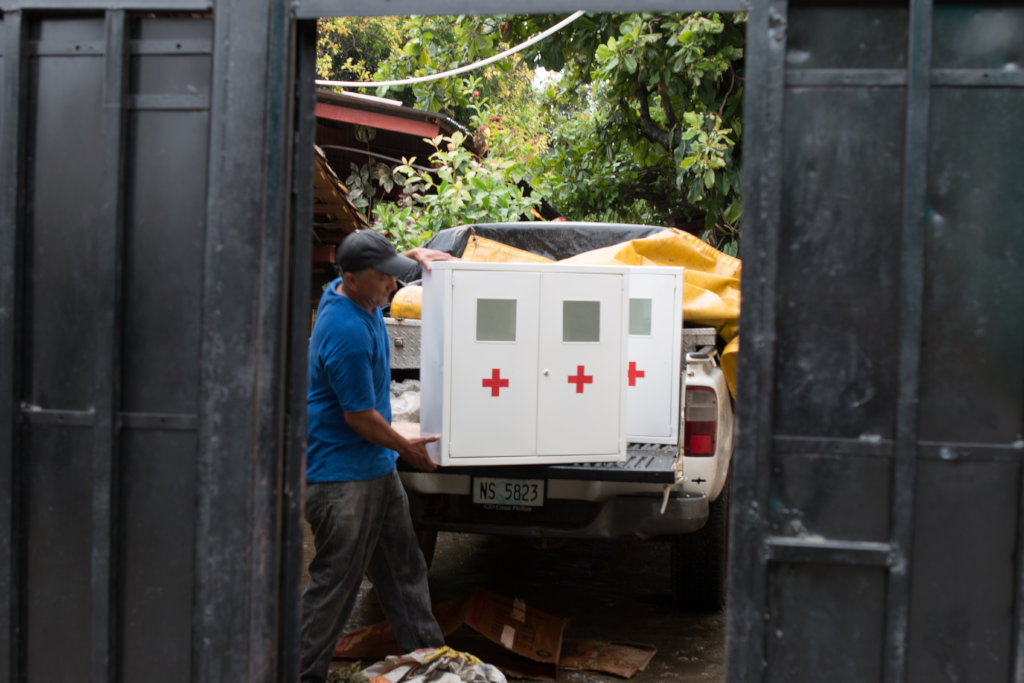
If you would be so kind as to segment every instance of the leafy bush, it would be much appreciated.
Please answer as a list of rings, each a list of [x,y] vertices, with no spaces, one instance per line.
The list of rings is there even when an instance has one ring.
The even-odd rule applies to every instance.
[[[517,183],[523,178],[524,169],[514,161],[490,157],[480,160],[464,147],[465,135],[456,131],[450,136],[438,136],[428,141],[435,149],[430,158],[434,168],[428,171],[414,167],[415,157],[394,168],[394,176],[402,187],[402,196],[396,204],[378,202],[373,209],[374,227],[392,240],[400,250],[418,246],[441,229],[458,225],[481,222],[505,222],[531,218],[540,199],[525,195]]]

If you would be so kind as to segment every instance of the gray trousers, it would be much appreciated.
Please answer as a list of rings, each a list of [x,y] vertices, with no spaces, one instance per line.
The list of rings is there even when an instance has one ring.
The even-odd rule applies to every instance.
[[[317,483],[308,485],[304,512],[314,534],[315,554],[309,566],[310,579],[302,596],[301,681],[325,681],[335,647],[344,631],[364,575],[371,580],[388,622],[403,652],[444,645],[443,635],[431,612],[426,563],[419,549],[409,513],[408,499],[396,471],[382,477],[364,481]]]

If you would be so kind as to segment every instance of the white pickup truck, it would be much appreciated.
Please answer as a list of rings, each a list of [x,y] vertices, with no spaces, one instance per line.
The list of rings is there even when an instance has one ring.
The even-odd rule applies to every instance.
[[[683,609],[718,609],[724,603],[730,471],[733,443],[733,406],[719,359],[714,328],[684,328],[682,338],[683,395],[678,445],[630,443],[626,462],[555,465],[444,467],[430,474],[400,468],[400,474],[409,496],[411,513],[429,563],[438,530],[526,536],[549,539],[638,537],[671,540],[671,580],[677,603]],[[397,377],[414,377],[419,367],[420,321],[388,318],[393,372]],[[496,486],[510,488],[495,495],[486,488]],[[614,226],[601,226],[614,237]]]

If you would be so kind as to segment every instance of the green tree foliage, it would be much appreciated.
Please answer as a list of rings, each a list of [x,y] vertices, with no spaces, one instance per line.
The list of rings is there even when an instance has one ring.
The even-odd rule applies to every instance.
[[[318,27],[316,71],[319,78],[328,80],[347,81],[361,81],[370,80],[382,62],[402,47],[405,19],[398,17],[335,17],[318,19]]]
[[[558,207],[570,206],[585,216],[658,223],[701,221],[705,240],[735,253],[741,211],[739,138],[741,133],[743,26],[746,16],[713,14],[669,15],[635,13],[585,16],[537,48],[538,63],[560,71],[561,77],[545,91],[546,121],[551,130],[550,152],[533,182]],[[529,17],[516,23],[519,34],[531,34],[551,18]]]
[[[399,99],[408,105],[446,114],[472,129],[476,144],[488,148],[488,163],[474,170],[475,179],[500,170],[506,179],[525,173],[533,187],[569,218],[662,224],[692,223],[701,226],[705,240],[735,254],[741,213],[740,152],[744,15],[623,13],[589,14],[526,51],[478,71],[427,83],[376,89],[378,95]],[[338,36],[320,36],[325,51],[317,66],[387,80],[432,74],[491,56],[545,29],[560,18],[550,16],[420,17],[374,20],[362,52],[338,53]],[[415,216],[415,230],[428,230],[422,200],[433,187],[420,178],[421,190],[406,196],[402,207],[373,209],[379,221],[403,211],[402,226]],[[543,66],[557,74],[540,93],[532,87],[535,66]],[[430,161],[444,166],[446,149],[440,148]],[[369,169],[368,177],[392,177],[379,169]],[[495,215],[484,215],[477,220],[501,220]],[[462,165],[452,168],[455,179]]]

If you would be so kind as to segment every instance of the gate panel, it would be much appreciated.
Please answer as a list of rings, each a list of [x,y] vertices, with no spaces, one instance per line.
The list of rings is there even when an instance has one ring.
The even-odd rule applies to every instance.
[[[784,187],[779,268],[786,276],[778,285],[777,306],[781,307],[775,405],[775,434],[853,438],[869,435],[891,439],[895,431],[896,358],[890,352],[898,338],[898,301],[890,295],[898,281],[899,200],[887,190],[900,181],[904,99],[898,90],[887,88],[796,87],[790,88],[784,104],[787,114],[783,164],[799,171],[788,177]]]
[[[981,681],[1010,681],[1014,647],[1015,621],[1012,597],[1018,580],[1011,560],[1018,551],[1020,540],[1019,518],[1006,512],[1015,510],[1021,494],[1019,485],[1020,467],[1015,463],[925,461],[918,465],[912,574],[908,681],[926,682],[948,680]]]
[[[906,5],[878,3],[872,6],[832,3],[815,3],[816,7],[797,7],[790,12],[786,26],[786,79],[792,84],[796,78],[808,79],[815,76],[807,70],[816,69],[905,69],[908,62],[907,34],[909,15]],[[850,83],[855,74],[848,73],[840,82]],[[818,78],[828,81],[828,73],[817,73]],[[866,36],[871,36],[872,40],[862,40]],[[791,3],[808,5],[812,3]]]
[[[875,567],[826,567],[808,563],[790,562],[771,566],[769,573],[769,606],[772,617],[768,627],[769,635],[767,651],[771,665],[764,680],[779,683],[822,680],[823,672],[827,672],[828,683],[862,683],[879,680],[882,667],[881,654],[884,637],[885,571]],[[845,638],[823,640],[820,635],[830,631],[841,623]],[[850,595],[859,595],[864,602],[848,600]]]
[[[1024,353],[1020,353],[1024,332],[1024,317],[1016,313],[1024,309],[1024,270],[1020,263],[1024,242],[1021,218],[1024,214],[1024,194],[1020,189],[1024,165],[1021,154],[1000,154],[1007,144],[1024,139],[1024,89],[941,87],[933,93],[929,174],[929,210],[926,228],[926,280],[922,360],[921,412],[921,438],[926,441],[971,443],[1008,444],[1021,438],[1021,417],[1024,413]],[[1015,45],[987,44],[987,48],[1005,53],[1018,48],[1023,33],[1017,32]]]
[[[100,227],[97,212],[82,204],[82,199],[102,193],[102,177],[95,168],[102,151],[101,102],[104,78],[103,42],[104,21],[99,19],[47,19],[33,25],[29,66],[32,110],[29,151],[34,163],[29,192],[34,199],[28,208],[31,218],[26,239],[29,246],[26,315],[30,322],[28,402],[45,410],[89,410],[93,400],[96,347],[93,312],[100,308],[96,259]]]
[[[79,677],[90,665],[89,633],[91,620],[91,579],[90,575],[92,498],[92,432],[89,428],[35,424],[28,431],[24,444],[35,456],[23,464],[23,493],[20,515],[26,540],[22,568],[26,578],[20,588],[26,616],[22,636],[29,645],[24,655],[25,674],[28,680],[69,681]],[[68,644],[57,657],[54,652],[54,643]]]
[[[1021,647],[1022,495],[1021,437],[1024,430],[1024,336],[1024,231],[1019,230],[1024,201],[1013,179],[1024,171],[1020,154],[1006,154],[1007,143],[1024,138],[1022,78],[1007,78],[1005,67],[1016,58],[1024,25],[1024,10],[1017,8],[936,7],[935,13],[925,249],[919,442],[918,480],[916,489],[908,679],[929,682],[939,676],[975,680],[1010,680],[1024,675]],[[965,512],[955,501],[969,501]]]
[[[195,415],[199,376],[199,340],[204,220],[204,204],[195,198],[205,196],[208,113],[204,111],[134,110],[130,116],[131,173],[127,181],[132,200],[126,233],[123,295],[124,311],[124,358],[122,406],[125,412],[182,414]],[[167,159],[165,164],[153,164],[152,159]]]
[[[208,19],[161,17],[129,20],[125,194],[129,197],[124,233],[121,419],[125,427],[121,436],[119,466],[122,554],[119,567],[122,580],[119,610],[120,670],[124,680],[180,681],[191,678],[192,621],[198,489],[197,445],[201,318],[210,89],[212,69],[212,22]]]
[[[160,7],[112,0],[84,10],[81,2],[10,0],[0,3],[0,129],[0,384],[0,527],[8,540],[0,549],[0,681],[284,680],[296,670],[299,566],[283,559],[284,548],[300,557],[299,496],[302,478],[304,353],[295,354],[307,335],[309,212],[292,209],[311,202],[312,138],[292,156],[295,63],[285,1],[224,0],[216,4],[202,0],[166,0]],[[292,185],[291,164],[310,169]],[[307,249],[290,262],[291,250],[304,242]]]
[[[771,533],[776,536],[787,536],[849,540],[861,539],[880,543],[888,540],[890,525],[890,508],[885,504],[863,505],[864,491],[874,491],[881,497],[891,495],[891,467],[888,458],[867,456],[847,457],[831,454],[812,454],[785,452],[777,455],[773,462],[773,484],[770,501],[769,520]],[[858,514],[849,514],[855,508]]]
[[[40,20],[31,25],[28,72],[30,126],[27,147],[33,163],[28,192],[32,198],[27,207],[25,306],[25,409],[29,422],[25,441],[33,457],[23,460],[25,487],[20,511],[26,535],[23,589],[27,617],[25,675],[36,680],[69,680],[91,668],[89,639],[81,636],[92,632],[93,604],[92,568],[93,518],[97,511],[93,491],[96,364],[96,311],[103,309],[101,273],[97,266],[102,217],[81,199],[104,194],[103,175],[96,172],[96,160],[102,156],[102,101],[105,67],[103,58],[104,22],[102,18],[61,18]],[[62,657],[54,657],[53,642],[73,643]]]
[[[930,682],[941,680],[1024,680],[1024,233],[1021,229],[1024,121],[1024,76],[1019,67],[1024,10],[1021,6],[911,3],[792,3],[771,0],[758,4],[749,22],[744,163],[744,352],[740,362],[730,580],[728,680],[833,680]]]
[[[136,18],[130,24],[131,41],[128,98],[128,175],[126,182],[131,199],[126,224],[123,296],[125,348],[122,402],[125,412],[184,413],[194,417],[199,377],[199,338],[207,163],[212,21],[206,20],[165,18]]]
[[[131,483],[121,488],[118,500],[121,553],[119,565],[120,596],[118,610],[119,667],[123,681],[186,681],[191,679],[191,634],[193,606],[196,514],[194,503],[198,473],[195,455],[197,441],[194,427],[177,431],[144,429],[125,429],[119,442],[121,460],[118,472],[118,480]]]

